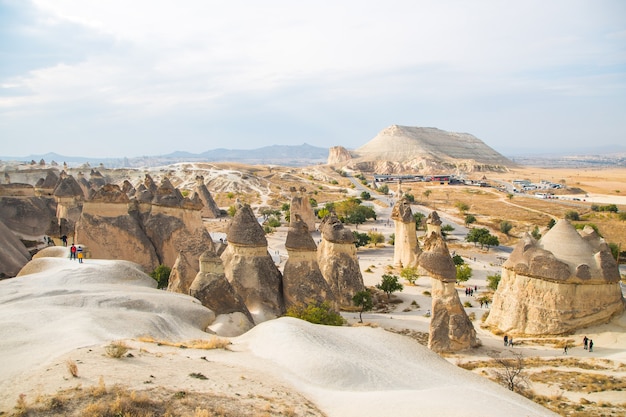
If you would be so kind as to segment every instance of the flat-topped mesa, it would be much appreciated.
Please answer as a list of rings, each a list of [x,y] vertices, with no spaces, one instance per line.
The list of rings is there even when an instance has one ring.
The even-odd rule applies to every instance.
[[[431,294],[432,298],[431,317],[428,348],[437,352],[445,352],[465,350],[479,345],[476,336],[476,332],[462,305],[455,286],[456,282],[456,270],[445,241],[440,234],[432,233],[426,237],[423,247],[423,251],[419,258],[420,270],[431,276]]]
[[[281,316],[285,312],[282,290],[282,275],[274,263],[267,250],[267,241],[263,230],[248,204],[238,207],[229,227],[227,233],[228,244],[221,256],[225,269],[225,275],[237,294],[243,299],[256,324]]]
[[[194,195],[198,197],[203,204],[203,208],[201,210],[201,216],[207,218],[218,218],[220,215],[220,210],[209,191],[204,182],[204,177],[200,175],[195,178],[196,182],[196,186],[194,191]]]
[[[235,291],[226,278],[224,266],[220,257],[211,250],[203,252],[199,259],[199,271],[189,288],[189,294],[199,300],[206,307],[213,311],[217,316],[215,320],[208,328],[221,336],[239,336],[254,326],[253,319],[243,300]]]
[[[428,216],[426,220],[426,235],[428,236],[434,233],[441,235],[441,228],[442,222],[437,212],[433,210]]]
[[[352,232],[343,226],[335,214],[331,213],[322,220],[320,227],[322,239],[318,249],[318,262],[321,272],[334,294],[340,307],[352,306],[353,295],[365,288],[357,256],[357,252]]]
[[[310,200],[306,194],[306,189],[302,186],[298,192],[292,187],[292,196],[290,206],[290,212],[292,216],[291,218],[294,218],[293,215],[296,214],[305,222],[307,226],[310,231],[315,230],[316,220],[315,213],[311,205]]]
[[[335,297],[328,283],[323,277],[317,259],[317,247],[306,224],[298,214],[292,214],[285,245],[289,255],[283,271],[283,292],[286,308],[300,304],[320,303],[326,301],[335,306]]]
[[[514,335],[555,335],[566,334],[585,327],[606,322],[624,312],[625,303],[620,286],[618,268],[605,241],[590,228],[577,232],[568,220],[559,220],[538,242],[527,234],[522,238],[502,267],[502,277],[494,296],[491,311],[486,323],[491,329]]]
[[[417,266],[419,256],[421,252],[417,238],[415,222],[411,208],[410,203],[406,198],[401,198],[394,206],[392,210],[391,217],[394,221],[395,225],[394,265],[400,268],[404,267]]]

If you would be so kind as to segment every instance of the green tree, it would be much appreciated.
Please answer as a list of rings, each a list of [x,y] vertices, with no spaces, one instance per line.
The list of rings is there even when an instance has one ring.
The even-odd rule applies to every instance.
[[[390,245],[395,246],[395,233],[392,233],[389,237],[388,242]]]
[[[387,294],[387,300],[389,301],[391,293],[398,291],[402,291],[403,285],[399,283],[399,277],[395,275],[383,274],[381,283],[377,284],[376,287]]]
[[[456,265],[456,280],[459,282],[464,282],[468,281],[471,277],[473,272],[469,265],[465,264],[461,264],[463,265]]]
[[[389,192],[389,188],[387,184],[384,184],[379,187],[378,188],[378,192],[384,195],[387,195]]]
[[[493,246],[497,246],[500,244],[499,239],[495,236],[494,236],[490,234],[487,236],[485,236],[479,240],[480,245],[481,243],[481,248],[485,246],[487,246],[487,250],[488,249]]]
[[[353,296],[352,300],[354,305],[361,308],[359,312],[359,322],[363,324],[362,318],[362,314],[364,311],[368,311],[372,310],[373,306],[373,302],[371,293],[367,289],[358,292]]]
[[[460,201],[458,201],[455,203],[455,207],[458,209],[461,214],[463,214],[469,210],[469,206],[465,203]]]
[[[312,197],[310,197],[309,200],[309,202],[312,208],[314,208],[318,206],[318,203],[316,199]]]
[[[289,211],[290,209],[290,204],[288,203],[283,203],[281,207],[281,211]]]
[[[425,216],[423,213],[419,212],[416,212],[412,214],[415,221],[416,230],[418,230],[422,227]]]
[[[276,227],[280,227],[281,226],[281,222],[280,221],[277,217],[273,216],[271,216],[267,221],[267,225],[274,228]]]
[[[513,225],[508,221],[505,220],[500,222],[500,231],[506,235],[508,236],[509,233],[513,227]]]
[[[556,220],[553,218],[552,217],[548,223],[547,228],[550,229],[556,224]]]
[[[465,222],[465,226],[469,226],[471,224],[475,223],[477,220],[475,216],[471,214],[467,214],[465,217],[464,222]]]
[[[383,233],[370,231],[369,230],[368,235],[370,239],[370,243],[373,243],[375,247],[377,244],[385,242],[384,241],[384,237]]]
[[[537,226],[535,226],[531,233],[531,235],[534,239],[539,240],[541,237],[542,236],[540,232],[539,231],[539,227]]]
[[[171,268],[165,265],[161,264],[162,265],[157,266],[154,271],[149,275],[156,280],[157,284],[157,288],[161,289],[167,287],[169,283],[169,277],[171,273]]]
[[[316,324],[338,326],[342,326],[345,322],[342,316],[332,308],[328,302],[324,301],[323,303],[318,302],[306,304],[307,305],[299,304],[293,306],[288,309],[286,315],[290,317],[294,317]]]
[[[580,219],[580,214],[576,211],[572,210],[565,212],[565,219],[572,221],[579,221]]]
[[[420,276],[418,272],[418,268],[416,267],[405,267],[401,269],[400,275],[401,277],[408,281],[411,285],[415,285],[415,283]]]
[[[356,231],[352,231],[353,235],[355,239],[355,245],[357,248],[360,247],[365,246],[369,243],[371,239],[369,235],[365,233],[361,233]]]
[[[465,262],[461,256],[457,254],[455,254],[452,258],[455,265],[461,265],[465,263]]]
[[[487,279],[487,287],[495,291],[496,290],[501,279],[501,273],[497,273],[493,275],[488,275],[486,279]]]
[[[369,192],[365,191],[364,191],[362,192],[361,192],[360,196],[362,200],[367,201],[371,200],[371,194]]]
[[[416,200],[415,199],[413,195],[409,193],[405,193],[403,196],[406,200],[412,203]]]

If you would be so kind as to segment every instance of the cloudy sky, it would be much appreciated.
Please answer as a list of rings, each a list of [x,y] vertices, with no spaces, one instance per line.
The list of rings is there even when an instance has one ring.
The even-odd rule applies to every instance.
[[[360,147],[388,125],[425,126],[473,134],[498,151],[510,155],[517,151],[570,150],[626,143],[626,2],[621,0],[526,0],[522,1],[388,0],[295,1],[263,0],[0,0],[0,155],[17,156],[55,152],[68,156],[127,157],[183,151],[197,153],[216,148],[249,149],[275,144]]]

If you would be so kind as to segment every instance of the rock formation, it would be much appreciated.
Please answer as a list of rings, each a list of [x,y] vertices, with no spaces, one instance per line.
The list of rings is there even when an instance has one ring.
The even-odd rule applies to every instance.
[[[352,297],[358,292],[365,289],[358,261],[356,248],[352,232],[341,223],[335,214],[330,213],[321,221],[320,228],[322,239],[318,249],[318,263],[323,276],[328,283],[336,298],[339,306],[352,306]]]
[[[475,137],[466,133],[460,133],[448,132],[434,128],[401,126],[393,125],[378,133],[376,137],[364,145],[346,155],[345,149],[332,148],[329,157],[328,164],[338,166],[344,166],[351,169],[382,174],[397,173],[405,171],[425,171],[444,170],[448,172],[504,171],[513,166],[513,162],[497,152]]]
[[[426,235],[428,236],[434,233],[435,234],[441,235],[441,228],[442,222],[437,212],[433,210],[428,216],[426,220]]]
[[[81,215],[83,203],[86,197],[84,191],[78,183],[72,176],[62,172],[59,180],[53,192],[54,197],[57,204],[56,213],[60,227],[60,235],[74,236],[75,226]]]
[[[296,192],[294,187],[291,191],[292,193],[290,208],[291,219],[295,218],[295,215],[299,216],[301,220],[305,223],[310,231],[315,230],[316,224],[316,218],[315,213],[311,205],[309,197],[305,194],[306,190],[303,186],[299,191]]]
[[[31,258],[30,254],[20,239],[8,228],[0,220],[0,278],[11,277],[16,276],[21,269],[29,262]]]
[[[242,297],[256,324],[281,316],[285,312],[282,290],[282,275],[274,263],[267,250],[267,241],[263,230],[249,205],[239,206],[228,228],[227,235],[228,244],[221,257],[224,263],[225,275],[237,294]]]
[[[235,291],[226,277],[222,260],[210,249],[201,255],[199,261],[199,271],[189,289],[189,294],[197,299],[216,314],[216,322],[208,327],[221,336],[237,336],[244,333],[254,326],[252,317],[241,297]],[[225,326],[224,323],[232,323]]]
[[[585,327],[606,322],[624,311],[624,301],[619,281],[619,271],[607,244],[590,227],[579,234],[567,220],[560,220],[538,241],[527,235],[519,242],[502,268],[502,277],[494,296],[490,313],[486,323],[491,329],[514,335],[555,335],[566,334]]]
[[[201,211],[201,216],[208,218],[218,218],[220,215],[220,210],[209,191],[204,182],[204,176],[196,176],[196,184],[195,193],[203,204],[204,206]]]
[[[402,198],[394,206],[392,210],[391,217],[394,221],[395,225],[394,265],[399,268],[413,266],[417,266],[419,256],[421,252],[417,239],[415,219],[413,216],[409,200]]]
[[[292,213],[290,225],[285,244],[289,256],[283,269],[283,292],[286,308],[298,304],[320,303],[326,301],[335,306],[335,297],[328,283],[324,278],[319,267],[317,259],[317,247],[305,222],[299,216]]]
[[[329,154],[327,164],[332,165],[343,163],[353,158],[349,151],[345,148],[341,146],[334,146],[329,149]]]
[[[459,351],[478,346],[478,342],[476,338],[476,332],[462,305],[455,286],[456,282],[456,269],[442,235],[433,233],[427,236],[424,242],[423,251],[419,258],[420,270],[431,277],[432,288],[431,293],[432,298],[431,317],[428,347],[432,350],[438,352]]]
[[[93,257],[104,259],[120,259],[132,261],[142,266],[144,271],[151,272],[160,262],[153,244],[145,233],[143,224],[135,204],[133,204],[117,185],[107,184],[95,193],[91,200],[84,202],[82,213],[76,227],[76,241],[89,246]]]

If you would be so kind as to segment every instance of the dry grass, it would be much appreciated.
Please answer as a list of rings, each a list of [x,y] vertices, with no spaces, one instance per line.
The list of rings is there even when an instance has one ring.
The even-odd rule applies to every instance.
[[[70,359],[69,358],[66,362],[66,367],[71,376],[75,378],[78,377],[78,367],[76,362]]]
[[[530,378],[534,382],[540,382],[546,384],[558,385],[560,389],[567,391],[573,391],[590,393],[594,392],[611,391],[622,391],[626,389],[626,380],[613,377],[609,375],[596,373],[585,373],[574,371],[544,370],[544,371],[532,374]]]
[[[161,340],[157,340],[149,336],[143,336],[138,339],[139,341],[147,343],[154,343],[158,345],[177,347],[185,349],[185,348],[206,350],[219,349],[227,349],[231,343],[228,339],[213,337],[210,339],[198,339],[182,342],[177,342]]]
[[[24,394],[19,397],[11,417],[29,416],[34,417],[59,417],[64,416],[99,417],[158,417],[162,416],[173,417],[250,417],[264,416],[291,417],[302,415],[314,417],[323,415],[313,404],[307,401],[302,405],[303,411],[298,412],[295,406],[291,404],[289,396],[281,396],[277,393],[276,398],[251,394],[245,397],[235,395],[215,395],[204,392],[172,391],[162,387],[140,392],[130,390],[122,386],[114,386],[109,390],[99,391],[76,389],[59,392],[51,396],[41,396],[31,404],[27,404]]]
[[[120,358],[126,354],[129,350],[129,346],[123,341],[115,341],[108,344],[105,348],[106,355],[112,358]]]

